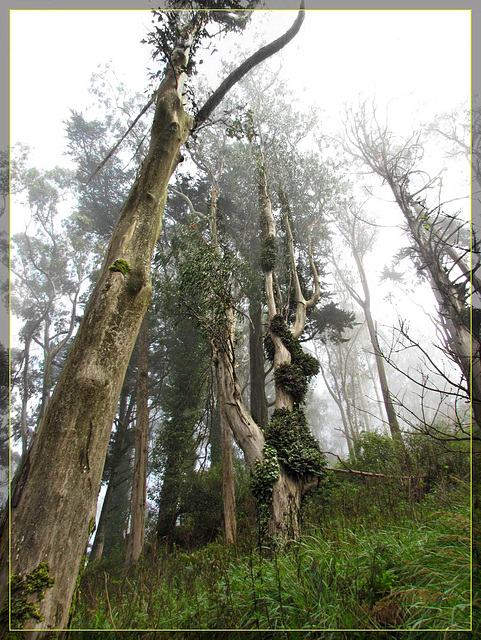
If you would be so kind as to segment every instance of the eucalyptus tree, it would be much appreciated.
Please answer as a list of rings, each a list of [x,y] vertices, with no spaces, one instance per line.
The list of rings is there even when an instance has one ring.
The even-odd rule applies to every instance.
[[[192,67],[189,61],[210,20],[215,20],[215,12],[168,13],[168,28],[154,31],[154,40],[164,47],[163,53],[168,60],[159,88],[155,95],[155,112],[147,155],[116,224],[102,268],[34,443],[30,450],[20,483],[22,490],[17,504],[11,511],[11,574],[18,577],[11,595],[12,611],[15,601],[25,599],[25,581],[27,576],[42,574],[44,581],[28,614],[12,621],[14,627],[35,630],[31,637],[36,638],[42,630],[65,627],[81,561],[95,512],[98,491],[113,419],[129,359],[151,295],[150,262],[161,227],[168,182],[181,157],[180,150],[194,127],[204,122],[233,85],[257,64],[282,48],[297,34],[303,20],[302,10],[290,29],[282,36],[252,55],[226,78],[198,112],[195,120],[184,110],[183,99],[185,80]],[[6,602],[8,546],[3,544],[1,551],[0,601]],[[46,465],[45,460],[55,458],[56,465]],[[220,19],[226,18],[226,13],[220,12]]]
[[[472,401],[473,415],[476,424],[481,426],[481,375],[480,342],[475,331],[470,331],[471,308],[468,300],[472,292],[481,290],[481,282],[477,274],[472,272],[467,261],[467,250],[463,243],[465,223],[456,215],[445,213],[433,188],[438,184],[438,178],[428,178],[422,170],[422,143],[421,134],[416,134],[407,140],[400,140],[376,119],[376,114],[369,115],[366,105],[361,105],[359,111],[351,116],[348,126],[348,136],[353,154],[363,162],[388,185],[404,218],[405,230],[410,240],[417,267],[426,277],[431,286],[438,305],[440,325],[444,333],[446,351],[459,368]]]
[[[272,313],[274,278],[271,263],[278,251],[274,237],[260,237],[260,266],[252,253],[244,252],[237,238],[250,237],[242,229],[252,206],[248,198],[242,215],[235,215],[239,189],[243,192],[246,180],[242,179],[239,187],[219,178],[219,182],[228,186],[219,200],[223,231],[221,244],[214,239],[212,218],[199,214],[200,221],[210,225],[208,235],[202,235],[202,224],[196,225],[201,251],[184,266],[184,281],[191,295],[197,294],[201,299],[191,310],[193,317],[202,322],[212,344],[218,373],[220,402],[225,419],[244,454],[246,462],[252,473],[252,485],[259,502],[262,530],[281,536],[298,535],[300,502],[303,491],[318,482],[323,473],[323,460],[315,439],[310,432],[301,408],[308,386],[308,379],[315,374],[317,366],[313,357],[305,353],[297,340],[303,332],[307,322],[305,290],[309,288],[309,272],[314,279],[314,289],[308,297],[312,311],[321,294],[320,282],[311,244],[306,238],[316,225],[319,238],[325,204],[333,199],[326,187],[329,183],[329,172],[309,154],[302,155],[296,148],[296,141],[292,141],[292,153],[285,167],[282,163],[285,125],[282,110],[284,103],[280,99],[277,112],[272,108],[269,126],[259,109],[242,113],[230,125],[228,131],[237,141],[226,144],[226,157],[231,148],[254,168],[254,178],[258,194],[258,217],[260,212],[260,225],[250,221],[249,226],[266,234],[266,219],[272,229],[275,225],[261,146],[271,142],[270,161],[272,174],[279,178],[277,201],[281,209],[280,220],[283,242],[280,246],[279,273],[283,277],[276,277],[276,302]],[[251,269],[263,269],[268,313],[281,336],[276,333],[277,346],[270,336],[268,354],[274,362],[276,385],[276,410],[270,422],[261,429],[244,405],[236,367],[235,331],[245,282],[245,270],[239,270],[238,257],[250,259]],[[241,143],[246,138],[252,145],[251,155],[245,153]],[[287,190],[294,195],[295,217],[288,202]],[[295,240],[292,226],[294,218],[298,223],[299,243]],[[284,316],[295,325],[294,333],[288,328]],[[318,186],[317,193],[307,187],[315,182]],[[258,134],[262,145],[253,144]],[[259,135],[259,119],[264,129]],[[237,169],[233,169],[232,174],[238,179]],[[194,214],[196,208],[191,201],[190,207]],[[329,323],[324,317],[325,329]]]
[[[354,301],[359,305],[362,310],[368,330],[375,358],[377,371],[391,436],[396,443],[404,450],[404,445],[398,420],[389,386],[385,364],[379,341],[378,333],[371,309],[371,292],[364,263],[367,255],[373,249],[377,228],[369,224],[359,207],[351,200],[339,213],[336,219],[336,225],[341,235],[344,245],[348,247],[354,261],[362,290],[362,294],[357,290],[353,281],[346,278],[341,269],[336,268],[336,272]]]

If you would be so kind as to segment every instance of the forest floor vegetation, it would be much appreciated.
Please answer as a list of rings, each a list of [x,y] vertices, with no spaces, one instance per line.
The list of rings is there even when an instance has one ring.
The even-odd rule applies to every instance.
[[[144,630],[133,635],[144,640],[184,636],[172,630],[190,630],[187,638],[227,638],[233,636],[231,629],[243,629],[242,639],[264,637],[302,639],[357,637],[395,638],[407,635],[411,638],[464,638],[471,625],[471,565],[469,484],[444,478],[420,500],[413,499],[392,480],[390,485],[378,489],[371,478],[331,479],[330,497],[315,491],[304,506],[302,539],[266,550],[259,547],[255,528],[244,532],[236,549],[227,547],[219,540],[193,550],[174,546],[173,550],[150,546],[138,568],[128,573],[108,562],[88,565],[83,577],[72,629]],[[479,603],[475,596],[474,611],[479,610]],[[166,630],[152,634],[153,629]]]

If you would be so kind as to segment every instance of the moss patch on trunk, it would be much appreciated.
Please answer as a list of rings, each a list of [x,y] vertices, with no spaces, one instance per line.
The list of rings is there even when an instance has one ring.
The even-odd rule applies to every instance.
[[[313,475],[319,477],[325,474],[326,461],[320,449],[317,441],[310,431],[303,410],[276,409],[265,430],[266,443],[275,448],[278,460],[285,464],[290,472],[301,475]]]
[[[109,270],[113,272],[119,272],[123,275],[125,276],[132,269],[128,261],[121,259],[117,259],[109,266]]]
[[[11,598],[10,607],[8,600],[0,613],[0,618],[8,627],[9,611],[10,613],[10,626],[14,629],[22,629],[26,621],[30,619],[34,619],[38,621],[42,621],[43,617],[39,610],[38,605],[45,597],[46,590],[54,585],[55,579],[50,577],[48,564],[44,562],[38,565],[31,573],[24,576],[17,574],[12,575],[10,581]]]

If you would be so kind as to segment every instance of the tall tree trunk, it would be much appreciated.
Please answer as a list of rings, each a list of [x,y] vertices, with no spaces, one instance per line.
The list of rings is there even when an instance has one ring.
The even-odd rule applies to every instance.
[[[222,459],[221,444],[221,423],[219,403],[219,395],[217,389],[215,399],[212,403],[209,439],[210,447],[210,459],[211,467],[221,463]]]
[[[369,432],[368,411],[365,396],[363,389],[362,381],[359,372],[359,367],[356,367],[354,374],[353,380],[353,384],[358,392],[359,402],[360,416],[365,430]]]
[[[136,396],[137,400],[137,410],[135,436],[135,457],[132,483],[130,533],[128,540],[126,559],[126,565],[133,565],[137,563],[143,548],[145,536],[146,502],[148,447],[149,414],[148,403],[148,363],[149,343],[148,320],[146,315],[143,321],[139,336],[139,346],[137,388]]]
[[[363,308],[365,313],[366,322],[374,352],[383,401],[387,416],[390,431],[392,439],[398,443],[404,448],[403,442],[400,429],[391,396],[390,392],[383,358],[378,339],[376,328],[369,307]]]
[[[220,412],[222,453],[223,501],[224,531],[226,544],[231,545],[236,543],[236,508],[232,450],[231,432],[228,419],[226,413],[225,400],[222,394],[219,398]]]
[[[132,350],[151,295],[150,261],[160,230],[169,179],[180,158],[180,148],[187,138],[193,121],[184,111],[181,98],[185,65],[188,59],[189,47],[174,51],[172,70],[168,70],[159,89],[149,151],[139,176],[132,188],[113,234],[98,282],[91,296],[82,321],[33,445],[28,454],[26,477],[18,504],[11,511],[11,573],[24,576],[33,573],[41,563],[47,563],[49,575],[56,582],[46,590],[45,598],[37,603],[42,620],[30,618],[22,626],[27,629],[48,629],[65,627],[90,524],[95,515],[98,490],[119,395]],[[0,601],[4,602],[7,594],[8,575],[5,566],[9,549],[1,549]],[[39,635],[33,632],[32,640]]]
[[[391,436],[404,453],[406,453],[405,445],[402,438],[401,431],[390,393],[383,356],[380,348],[378,336],[374,321],[372,316],[370,302],[370,291],[363,263],[355,243],[354,237],[351,244],[353,256],[355,260],[364,294],[364,300],[359,296],[350,288],[349,288],[354,298],[363,310],[375,358],[383,400],[386,411]]]
[[[249,332],[250,377],[250,407],[252,416],[254,420],[262,429],[267,425],[268,419],[268,405],[265,390],[264,356],[263,345],[262,310],[262,306],[259,299],[253,296],[249,301],[249,316],[251,321]]]
[[[231,435],[231,431],[226,413],[225,396],[219,392],[219,407],[222,466],[222,486],[223,508],[225,542],[229,545],[235,544],[237,535],[236,522],[235,484],[234,479]],[[211,192],[209,218],[211,240],[215,250],[219,254],[219,241],[217,228],[218,202],[219,191],[218,180],[222,170],[223,158],[221,157],[216,174],[211,173]],[[235,327],[235,312],[230,316],[230,309],[227,313],[230,320],[230,326]],[[215,342],[212,346],[213,362],[217,361],[216,347]],[[218,379],[218,390],[221,383]]]
[[[356,440],[355,435],[352,431],[344,407],[343,400],[343,396],[339,387],[339,383],[333,371],[329,351],[326,349],[328,357],[328,361],[334,385],[332,387],[328,380],[322,364],[320,364],[320,371],[329,394],[334,401],[339,410],[343,427],[342,428],[342,432],[346,439],[349,455],[351,458],[355,458]],[[317,347],[315,344],[315,350],[316,356],[318,356]]]

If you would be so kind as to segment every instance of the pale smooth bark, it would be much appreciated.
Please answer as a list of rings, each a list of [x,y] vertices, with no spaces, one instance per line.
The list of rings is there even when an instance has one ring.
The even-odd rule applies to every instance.
[[[231,545],[235,544],[237,532],[236,525],[236,507],[232,449],[231,432],[226,414],[225,399],[222,393],[219,398],[221,427],[222,474],[223,515],[224,519],[224,532],[226,544]]]

